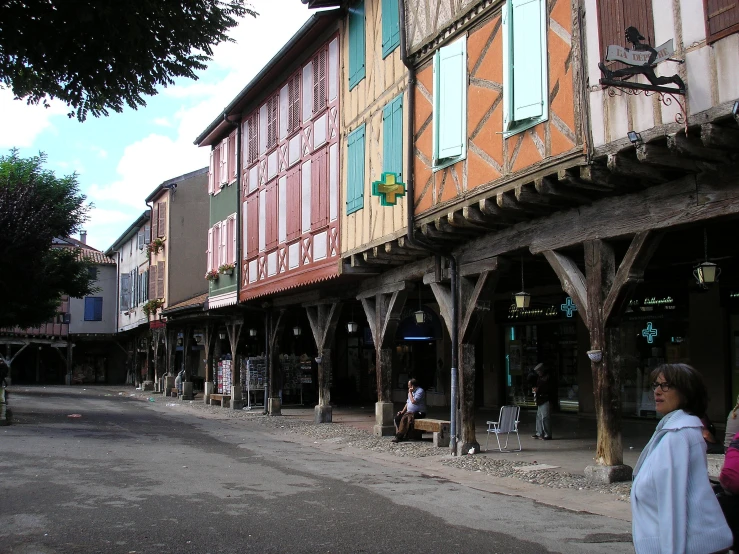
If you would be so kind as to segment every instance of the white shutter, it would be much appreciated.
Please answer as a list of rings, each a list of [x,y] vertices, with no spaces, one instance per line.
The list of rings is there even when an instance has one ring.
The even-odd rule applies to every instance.
[[[206,253],[207,259],[207,271],[213,270],[213,227],[208,232],[208,241]]]
[[[216,178],[215,171],[216,173],[215,162],[215,151],[211,149],[210,154],[209,168],[208,179],[208,193],[211,194],[213,193],[215,189],[214,182]]]

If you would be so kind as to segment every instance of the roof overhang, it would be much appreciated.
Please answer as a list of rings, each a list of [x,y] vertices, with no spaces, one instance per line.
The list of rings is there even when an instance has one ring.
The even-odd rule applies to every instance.
[[[233,122],[227,120],[228,116],[235,115],[240,115],[247,105],[265,92],[265,89],[270,89],[275,86],[274,82],[286,67],[292,63],[296,56],[302,54],[310,47],[311,43],[327,30],[342,14],[342,10],[335,9],[314,13],[280,50],[242,90],[210,125],[195,139],[194,144],[198,146],[209,146],[215,144],[233,128]]]
[[[150,219],[150,210],[145,210],[113,244],[107,249],[104,252],[106,256],[110,256],[120,248],[128,240],[138,233],[138,231],[143,224]]]

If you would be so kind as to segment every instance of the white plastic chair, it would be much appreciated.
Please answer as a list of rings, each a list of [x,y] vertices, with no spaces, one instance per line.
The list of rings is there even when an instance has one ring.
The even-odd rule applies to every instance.
[[[488,429],[487,428],[486,450],[488,450],[488,445],[490,434],[494,433],[498,442],[498,448],[500,452],[517,452],[522,450],[518,428],[520,410],[520,406],[503,406],[501,408],[498,421],[487,421]],[[511,433],[515,433],[519,443],[519,450],[508,450],[508,440]],[[506,434],[506,439],[505,444],[501,447],[500,438],[500,434]]]

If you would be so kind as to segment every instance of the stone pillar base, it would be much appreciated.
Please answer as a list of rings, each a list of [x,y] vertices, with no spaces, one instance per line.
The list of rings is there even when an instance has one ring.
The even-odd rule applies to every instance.
[[[231,388],[231,397],[230,408],[234,410],[241,410],[243,407],[243,400],[242,389],[241,385],[232,385]]]
[[[268,406],[267,411],[268,415],[275,416],[282,415],[281,410],[281,397],[268,397]]]
[[[471,449],[474,449],[473,455],[474,454],[480,453],[480,446],[477,441],[471,442],[457,442],[457,455],[460,456],[469,454]]]
[[[213,394],[214,388],[214,383],[212,382],[205,382],[204,385],[204,403],[209,405],[210,395]]]
[[[71,385],[72,383],[72,375],[70,374],[65,374],[65,381],[64,379],[65,385]]]
[[[632,479],[633,470],[630,466],[624,465],[604,466],[606,465],[592,465],[585,468],[584,473],[588,480],[595,483],[608,484],[616,482],[627,481]]]
[[[142,386],[142,390],[145,391],[153,391],[154,389],[154,382],[152,381],[148,381],[148,380],[143,382]]]
[[[10,425],[11,421],[11,413],[7,406],[7,394],[5,388],[0,388],[0,426]]]
[[[332,406],[326,406],[316,405],[315,408],[315,417],[314,421],[316,424],[325,423],[332,423]]]
[[[182,382],[182,400],[193,400],[193,382]]]
[[[392,425],[375,425],[373,428],[373,434],[378,437],[389,436],[394,436],[396,433],[396,429],[394,424]]]
[[[165,396],[169,396],[172,389],[175,388],[175,377],[171,376],[167,376],[163,378],[163,387],[161,390]]]
[[[396,431],[394,423],[394,405],[390,402],[377,402],[375,405],[375,416],[376,420],[373,429],[374,436],[390,436],[394,435]]]

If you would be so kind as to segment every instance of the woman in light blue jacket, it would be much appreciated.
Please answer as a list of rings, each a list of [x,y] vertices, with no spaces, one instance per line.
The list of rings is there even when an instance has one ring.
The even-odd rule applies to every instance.
[[[650,377],[657,411],[664,416],[659,423],[654,434],[640,456],[635,468],[631,493],[633,542],[637,554],[710,554],[728,551],[733,542],[732,535],[708,479],[705,442],[702,435],[702,422],[696,414],[703,414],[707,406],[707,392],[701,376],[694,368],[685,364],[664,364],[653,371]]]

